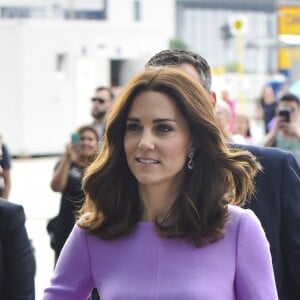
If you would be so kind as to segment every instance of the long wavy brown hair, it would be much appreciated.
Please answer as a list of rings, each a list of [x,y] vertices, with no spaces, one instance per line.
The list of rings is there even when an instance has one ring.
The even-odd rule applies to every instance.
[[[123,141],[126,128],[126,120],[133,100],[143,91],[155,91],[165,94],[173,100],[186,120],[191,134],[194,150],[195,167],[192,171],[185,167],[184,174],[184,179],[177,198],[164,219],[155,222],[158,234],[165,237],[181,237],[191,242],[196,246],[200,246],[206,243],[216,241],[224,235],[224,227],[228,219],[228,204],[242,205],[254,191],[253,178],[260,167],[253,156],[248,151],[237,149],[230,149],[225,143],[216,122],[212,104],[208,94],[198,83],[179,70],[172,68],[148,68],[133,78],[124,89],[122,93],[116,101],[109,117],[105,132],[103,146],[97,158],[88,168],[83,180],[83,189],[86,196],[85,202],[80,212],[78,226],[104,239],[114,239],[132,232],[135,228],[141,217],[143,210],[138,192],[138,183],[128,167],[125,154]]]

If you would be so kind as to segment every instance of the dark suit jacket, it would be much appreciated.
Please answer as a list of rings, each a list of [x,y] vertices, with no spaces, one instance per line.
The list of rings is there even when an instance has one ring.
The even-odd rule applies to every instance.
[[[247,146],[241,146],[246,148],[257,157],[263,167],[264,171],[256,176],[256,196],[250,200],[246,207],[252,209],[260,220],[270,244],[271,251],[277,287],[280,300],[300,300],[300,169],[299,164],[291,153],[274,148]]]
[[[34,281],[35,271],[35,261],[33,252],[25,227],[25,215],[22,206],[14,204],[0,198],[0,299],[7,300],[33,300],[35,297]]]

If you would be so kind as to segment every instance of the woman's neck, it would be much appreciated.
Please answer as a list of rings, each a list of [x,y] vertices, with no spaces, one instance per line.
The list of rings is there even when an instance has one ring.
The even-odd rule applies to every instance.
[[[90,161],[91,163],[91,157],[79,156],[78,156],[76,161],[75,162],[82,167],[86,167],[89,163]]]
[[[144,208],[142,217],[142,221],[152,222],[156,219],[160,220],[165,217],[172,206],[174,202],[178,195],[178,190],[171,187],[161,186],[157,186],[139,185],[139,192],[143,207]]]

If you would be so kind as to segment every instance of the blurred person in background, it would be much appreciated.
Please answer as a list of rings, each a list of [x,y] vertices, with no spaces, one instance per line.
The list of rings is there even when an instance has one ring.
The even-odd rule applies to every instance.
[[[248,200],[244,207],[252,209],[260,220],[265,231],[270,244],[277,288],[280,300],[300,300],[300,294],[300,195],[300,169],[299,164],[294,156],[289,152],[273,148],[253,146],[254,145],[238,145],[230,144],[234,147],[243,148],[251,152],[259,161],[263,167],[263,171],[258,173],[255,177],[256,194]],[[193,52],[185,50],[163,50],[150,58],[145,67],[167,67],[180,68],[188,74],[195,80],[202,85],[211,96],[212,103],[215,107],[216,101],[215,93],[211,89],[211,84],[212,80],[210,67],[205,59],[199,55]]]
[[[183,72],[169,68],[149,68],[136,76],[128,83],[109,116],[104,141],[104,147],[94,162],[88,167],[83,183],[86,198],[80,218],[65,245],[59,258],[51,284],[45,291],[43,300],[70,299],[86,299],[92,287],[96,285],[102,299],[158,300],[197,299],[255,300],[259,299],[278,300],[268,243],[257,217],[249,210],[245,210],[233,205],[245,201],[248,194],[253,192],[253,178],[260,166],[249,152],[244,150],[231,151],[225,144],[216,123],[212,106],[208,95],[201,86]]]
[[[233,142],[237,143],[244,144],[246,143],[245,138],[239,133],[235,133],[231,132],[230,127],[231,112],[229,107],[227,103],[222,100],[221,101],[217,101],[215,108],[215,112],[216,120],[221,131],[224,137],[227,142]]]
[[[10,192],[11,188],[11,156],[7,147],[3,141],[2,142],[2,137],[0,134],[0,165],[1,169],[0,174],[0,197],[1,197],[7,200],[9,197]]]
[[[55,263],[57,260],[62,248],[74,225],[75,221],[76,213],[81,207],[84,199],[84,195],[81,188],[83,172],[94,158],[97,152],[99,139],[98,135],[94,127],[87,125],[79,128],[76,133],[72,135],[72,142],[67,144],[64,155],[60,158],[55,168],[51,182],[51,188],[54,192],[58,192],[62,193],[59,212],[57,216],[49,221],[47,228],[51,238],[51,246],[55,252]]]
[[[34,280],[36,267],[34,254],[25,226],[25,216],[23,207],[0,198],[0,300],[35,300],[35,287]]]
[[[247,115],[243,114],[237,114],[235,118],[235,124],[233,133],[234,135],[238,135],[243,137],[243,143],[241,140],[241,143],[246,144],[254,144],[254,141],[251,132],[251,128],[250,119]]]
[[[215,114],[218,125],[224,137],[227,141],[233,141],[231,140],[230,121],[230,116],[231,114],[230,109],[227,103],[223,101],[218,101],[215,107]]]
[[[94,95],[91,99],[92,106],[91,109],[91,114],[93,118],[93,121],[92,126],[94,126],[100,139],[102,138],[106,122],[107,115],[111,109],[111,107],[113,103],[114,96],[111,89],[107,87],[102,86],[95,89]]]
[[[233,132],[235,123],[236,111],[235,103],[234,99],[231,98],[230,95],[229,91],[226,89],[222,89],[220,93],[220,98],[225,102],[226,102],[229,107],[230,112],[229,129],[232,134]]]
[[[264,124],[264,129],[265,133],[268,133],[270,129],[270,123],[275,116],[276,115],[277,103],[276,95],[275,95],[274,91],[271,86],[267,85],[266,84],[263,88],[261,95],[258,100],[256,106],[256,110],[254,116],[255,120],[263,120]]]
[[[298,119],[300,115],[300,104],[299,99],[296,95],[292,94],[285,94],[279,99],[276,117],[275,120],[274,125],[265,138],[263,142],[263,146],[277,147],[285,150],[290,151],[295,155],[300,163],[300,128],[298,123]]]

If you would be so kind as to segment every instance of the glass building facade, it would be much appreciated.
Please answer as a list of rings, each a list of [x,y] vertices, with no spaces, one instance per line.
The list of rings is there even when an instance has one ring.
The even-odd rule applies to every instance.
[[[177,0],[177,36],[184,41],[189,49],[205,56],[212,66],[229,66],[235,64],[242,64],[243,71],[250,72],[274,72],[277,68],[277,51],[276,40],[277,34],[276,15],[277,2],[273,0],[263,0],[258,1],[250,0],[233,1],[227,0],[220,1],[212,0],[208,1],[198,0]],[[243,23],[241,32],[234,32],[233,23],[235,19],[240,19]]]

